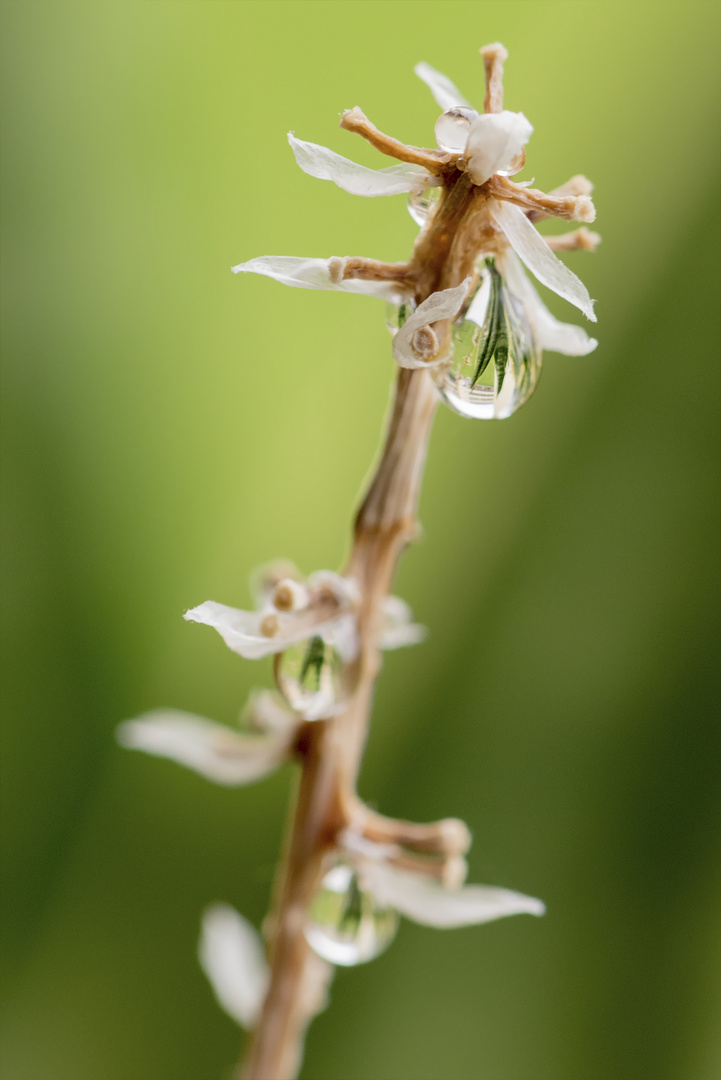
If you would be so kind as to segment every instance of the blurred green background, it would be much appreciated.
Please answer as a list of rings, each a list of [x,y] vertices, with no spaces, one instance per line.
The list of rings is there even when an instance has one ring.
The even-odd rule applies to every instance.
[[[535,124],[525,175],[547,191],[580,170],[595,180],[601,250],[566,257],[597,299],[599,350],[586,359],[548,356],[538,393],[512,420],[476,423],[439,411],[421,506],[425,537],[405,558],[397,587],[432,633],[425,646],[387,657],[360,787],[382,811],[421,820],[458,814],[475,832],[470,878],[543,896],[549,915],[441,934],[405,923],[392,950],[368,967],[338,973],[331,1008],[311,1028],[302,1077],[312,1080],[712,1080],[721,1070],[713,1013],[718,1007],[716,674],[718,329],[718,9],[707,3],[156,2],[4,3],[3,210],[5,583],[4,588],[4,1076],[9,1080],[210,1080],[229,1076],[240,1037],[214,1002],[195,959],[199,914],[208,901],[229,900],[259,926],[265,911],[288,798],[290,768],[252,789],[219,790],[173,764],[119,750],[112,735],[118,721],[162,704],[233,722],[250,686],[269,682],[271,665],[242,662],[210,630],[183,623],[182,611],[208,598],[246,607],[248,571],[266,559],[285,554],[306,571],[342,565],[357,491],[376,447],[393,370],[380,301],[287,289],[265,279],[233,278],[229,265],[260,254],[406,256],[416,231],[401,198],[360,200],[298,171],[284,137],[289,129],[371,166],[388,164],[336,125],[339,110],[359,104],[383,130],[428,145],[438,110],[412,68],[422,58],[450,75],[473,101],[482,102],[481,44],[500,39],[509,48],[505,102]],[[553,310],[573,322],[578,313],[551,297]]]

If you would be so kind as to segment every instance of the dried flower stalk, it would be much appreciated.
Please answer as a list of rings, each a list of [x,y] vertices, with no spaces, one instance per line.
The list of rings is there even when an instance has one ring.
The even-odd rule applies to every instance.
[[[483,47],[486,89],[483,115],[477,114],[448,79],[424,64],[416,69],[444,110],[436,125],[437,150],[409,146],[379,131],[357,107],[344,113],[340,125],[402,164],[379,172],[361,167],[324,148],[288,136],[302,169],[362,196],[409,192],[412,213],[422,226],[409,261],[392,265],[365,258],[304,259],[266,256],[234,268],[236,272],[257,272],[296,287],[346,289],[395,301],[393,354],[398,364],[394,402],[381,458],[356,518],[351,558],[342,574],[318,572],[305,581],[291,565],[267,567],[256,582],[258,611],[245,613],[210,601],[188,612],[185,618],[214,626],[232,649],[249,659],[275,653],[276,682],[284,700],[265,691],[253,696],[240,733],[196,717],[165,711],[127,722],[119,731],[122,743],[177,760],[219,783],[242,784],[262,776],[290,757],[301,767],[271,913],[264,928],[268,944],[267,965],[253,929],[225,905],[208,910],[200,956],[222,1006],[252,1033],[245,1062],[238,1074],[244,1080],[292,1080],[300,1067],[305,1029],[324,1004],[333,965],[372,959],[391,938],[397,911],[431,926],[466,925],[521,912],[542,914],[542,902],[503,889],[463,885],[470,832],[455,818],[422,825],[385,817],[366,808],[355,791],[383,649],[414,643],[423,636],[403,602],[390,595],[399,556],[416,535],[418,500],[433,417],[440,401],[468,417],[507,417],[529,398],[539,378],[542,348],[583,356],[597,344],[579,327],[558,323],[543,305],[520,265],[523,260],[541,282],[594,318],[592,304],[583,284],[553,255],[553,251],[594,250],[600,237],[584,228],[544,242],[531,222],[551,216],[571,221],[592,222],[591,184],[579,176],[549,195],[509,179],[522,168],[532,127],[522,114],[503,111],[503,45]]]

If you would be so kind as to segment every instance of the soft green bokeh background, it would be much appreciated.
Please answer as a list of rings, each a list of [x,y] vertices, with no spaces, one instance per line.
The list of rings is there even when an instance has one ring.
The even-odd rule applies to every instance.
[[[307,571],[342,564],[351,509],[375,448],[393,370],[380,302],[287,289],[266,280],[231,277],[230,264],[263,253],[405,258],[415,232],[401,199],[359,200],[299,172],[284,139],[289,129],[373,166],[387,163],[336,125],[339,110],[359,103],[380,128],[427,145],[438,110],[411,69],[422,58],[450,74],[473,100],[482,101],[481,43],[500,38],[509,49],[506,102],[535,123],[526,175],[548,190],[579,170],[595,179],[601,250],[567,257],[597,298],[599,350],[587,359],[548,357],[538,394],[512,421],[473,424],[442,410],[435,428],[422,506],[426,537],[405,559],[397,587],[433,631],[425,646],[387,657],[362,779],[362,795],[386,812],[423,820],[458,814],[474,829],[471,878],[543,896],[549,915],[443,934],[405,924],[393,949],[372,965],[337,976],[331,1009],[311,1028],[303,1076],[312,1080],[713,1080],[721,1068],[712,1022],[719,954],[713,876],[718,842],[715,654],[718,355],[718,10],[705,3],[188,2],[4,3],[4,180],[5,744],[5,1077],[9,1080],[209,1080],[230,1075],[239,1033],[216,1007],[194,957],[199,915],[207,901],[228,899],[259,925],[265,911],[289,790],[290,770],[248,790],[218,790],[172,764],[121,751],[112,740],[116,722],[160,703],[232,722],[250,686],[269,679],[269,665],[243,663],[210,630],[182,623],[183,610],[208,598],[244,606],[248,570],[271,556],[288,555]]]

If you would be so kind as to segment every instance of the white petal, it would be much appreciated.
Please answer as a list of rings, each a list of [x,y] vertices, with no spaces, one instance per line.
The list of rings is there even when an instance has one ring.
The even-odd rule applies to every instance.
[[[292,729],[266,734],[244,735],[228,727],[194,715],[174,710],[155,710],[136,719],[124,722],[117,730],[116,739],[123,746],[170,759],[189,768],[214,782],[228,786],[237,786],[253,782],[269,774],[286,761]]]
[[[489,179],[494,173],[508,165],[527,143],[533,131],[533,127],[523,114],[505,110],[499,113],[482,114],[473,121],[469,132],[464,154],[467,170],[474,184],[480,185]]]
[[[400,870],[383,863],[364,864],[364,871],[370,882],[374,894],[380,902],[393,907],[407,917],[423,925],[441,928],[450,928],[483,923],[507,916],[523,913],[542,915],[546,909],[541,901],[506,889],[471,884],[455,890],[446,889],[439,883],[423,875]]]
[[[413,617],[411,607],[400,598],[395,596],[387,596],[383,602],[383,608],[384,624],[381,631],[378,644],[381,649],[390,650],[412,645],[422,642],[427,635],[427,627],[412,622]]]
[[[262,635],[260,625],[264,617],[264,612],[246,612],[212,601],[208,601],[184,613],[184,619],[211,626],[218,631],[230,649],[247,659],[256,659],[283,651],[288,644],[308,636],[308,630],[294,636],[283,631],[286,620],[282,615],[277,615],[279,632],[273,636]]]
[[[256,929],[230,905],[218,903],[207,908],[202,919],[198,956],[202,968],[210,982],[219,1004],[241,1027],[251,1031],[258,1018],[268,989],[270,974],[262,942]]]
[[[516,253],[540,282],[577,307],[592,321],[596,321],[592,302],[586,288],[577,276],[560,261],[520,208],[505,200],[493,199],[491,203],[492,214]]]
[[[416,64],[414,70],[416,75],[428,85],[438,105],[445,111],[455,106],[472,107],[448,78],[424,62]]]
[[[299,288],[342,291],[377,297],[397,304],[403,296],[403,291],[395,282],[381,281],[367,281],[354,278],[342,280],[335,280],[336,275],[331,275],[330,265],[339,260],[314,258],[274,256],[261,256],[231,268],[233,273],[253,273],[273,278],[283,284]]]
[[[539,345],[543,349],[571,356],[585,356],[596,348],[598,343],[596,339],[589,337],[582,327],[558,321],[545,306],[527,276],[516,254],[512,251],[506,251],[499,260],[501,271],[512,293],[520,297],[523,301]]]
[[[392,354],[401,367],[414,368],[433,366],[428,364],[415,353],[411,345],[415,332],[419,329],[440,320],[455,317],[462,305],[467,293],[471,279],[469,276],[457,287],[436,292],[422,302],[397,333],[393,339]],[[439,363],[443,356],[436,358],[435,363]]]
[[[320,145],[298,139],[290,132],[288,139],[298,164],[304,172],[319,179],[330,180],[349,194],[369,197],[394,195],[411,192],[420,192],[439,181],[421,166],[404,163],[377,170],[360,165]]]

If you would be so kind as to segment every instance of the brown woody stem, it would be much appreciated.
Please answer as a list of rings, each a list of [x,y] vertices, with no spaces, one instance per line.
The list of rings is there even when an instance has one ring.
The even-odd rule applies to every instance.
[[[309,966],[318,962],[303,936],[307,910],[322,877],[325,860],[341,830],[355,824],[350,815],[357,802],[355,785],[365,741],[380,658],[376,641],[383,599],[389,594],[399,555],[417,532],[416,513],[427,446],[439,394],[426,370],[398,370],[396,394],[383,453],[356,520],[354,543],[346,573],[359,583],[362,599],[358,620],[361,649],[358,687],[347,709],[336,718],[305,724],[296,748],[301,762],[301,775],[290,825],[285,857],[271,921],[271,982],[257,1029],[253,1034],[242,1076],[245,1080],[293,1080],[300,1063],[305,1030],[317,1008],[317,993],[308,989]],[[422,848],[432,826],[422,826],[415,838]]]

